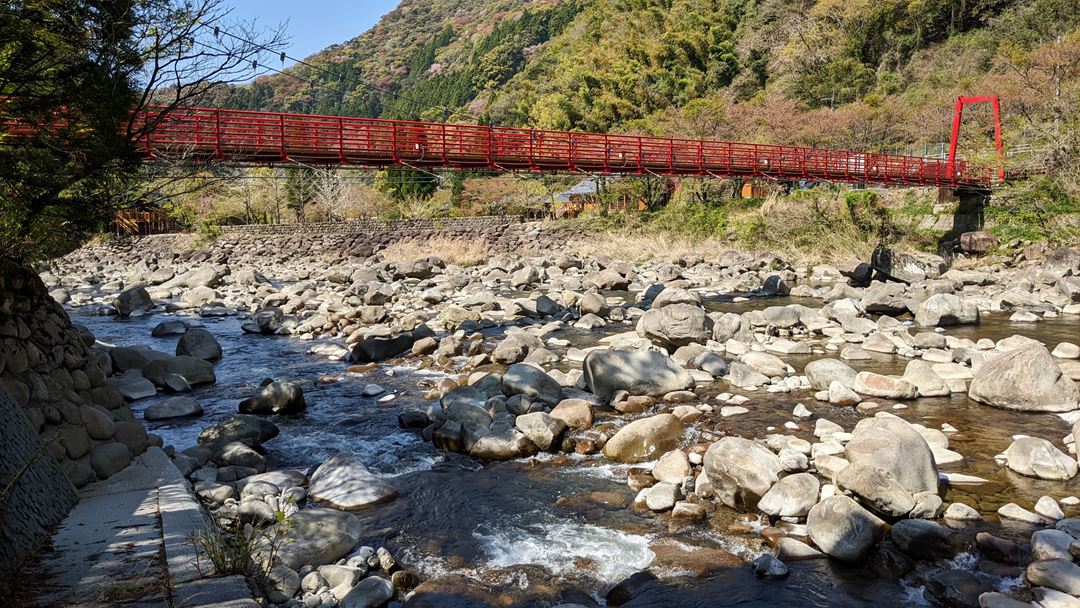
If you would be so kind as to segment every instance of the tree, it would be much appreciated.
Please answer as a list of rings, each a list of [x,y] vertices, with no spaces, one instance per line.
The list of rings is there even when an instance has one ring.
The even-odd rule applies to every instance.
[[[5,3],[0,9],[0,183],[0,254],[24,261],[61,252],[110,219],[112,210],[136,199],[162,183],[143,180],[137,142],[160,123],[172,108],[192,102],[221,83],[247,78],[252,63],[275,51],[282,41],[278,33],[259,43],[256,34],[230,22],[222,0],[58,0]],[[219,34],[229,28],[242,33],[237,39]]]
[[[436,175],[426,172],[409,169],[390,168],[378,173],[375,182],[376,189],[388,195],[393,199],[398,202],[408,199],[412,201],[419,200],[421,201],[431,197],[439,187],[440,181]]]
[[[304,223],[305,207],[315,201],[315,170],[306,166],[290,166],[286,173],[285,192],[286,206],[295,213],[298,223]]]

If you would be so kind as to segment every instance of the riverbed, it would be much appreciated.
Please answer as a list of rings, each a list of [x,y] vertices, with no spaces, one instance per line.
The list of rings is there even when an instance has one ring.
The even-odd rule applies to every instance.
[[[347,364],[304,353],[313,343],[294,338],[245,335],[236,317],[199,319],[222,345],[225,355],[216,366],[217,383],[192,392],[206,411],[204,417],[176,422],[147,422],[146,428],[180,450],[194,444],[201,429],[235,413],[239,401],[254,394],[263,378],[300,380],[309,406],[301,415],[270,417],[282,434],[264,446],[270,468],[312,469],[338,450],[356,455],[375,473],[392,478],[402,496],[393,502],[357,513],[368,529],[362,544],[386,547],[424,578],[461,574],[497,590],[526,587],[543,582],[601,603],[607,588],[635,572],[652,567],[661,577],[635,594],[628,606],[874,606],[929,605],[911,579],[886,577],[874,566],[851,567],[827,559],[790,563],[791,575],[785,579],[762,581],[743,565],[720,565],[689,574],[698,565],[682,556],[717,548],[748,559],[763,551],[757,523],[721,507],[706,525],[672,526],[670,517],[631,508],[635,493],[623,483],[628,466],[615,465],[601,456],[547,456],[483,465],[458,454],[444,454],[413,432],[400,429],[396,418],[402,410],[421,403],[429,388],[445,376],[439,372],[386,364],[364,374],[346,373]],[[1016,433],[1042,437],[1058,443],[1070,428],[1059,416],[1010,412],[977,404],[962,394],[907,402],[903,410],[883,401],[883,409],[932,429],[951,424],[950,449],[964,455],[964,461],[941,470],[984,478],[987,483],[948,487],[944,504],[960,500],[978,508],[988,522],[977,526],[995,526],[997,507],[1012,501],[1028,507],[1045,494],[1059,499],[1078,493],[1077,481],[1054,482],[1022,477],[997,464],[993,457],[1006,449]],[[791,420],[796,402],[849,430],[864,415],[851,408],[817,403],[809,390],[793,394],[735,391],[749,397],[749,413],[724,419],[716,412],[695,427],[714,433],[761,437]],[[1080,318],[1062,317],[1035,323],[1009,323],[1007,314],[985,314],[980,325],[948,329],[950,336],[998,339],[1018,334],[1040,340],[1049,346],[1080,336]],[[173,314],[123,320],[80,313],[75,308],[72,319],[87,326],[101,342],[118,346],[146,345],[173,354],[177,338],[151,338],[152,327]],[[801,302],[796,298],[778,297],[735,302],[728,298],[706,301],[707,310],[739,313],[756,308]],[[855,362],[857,369],[902,374],[907,359],[877,354],[872,360]],[[823,355],[783,356],[799,373],[806,363]],[[699,393],[705,403],[730,387],[719,383]],[[359,396],[365,386],[376,383],[387,392],[368,398]],[[813,441],[813,424],[802,423],[797,435]],[[444,606],[475,605],[466,598],[447,597]],[[158,398],[132,403],[137,416]],[[1003,577],[1001,589],[1017,583]],[[626,323],[606,331],[633,329]],[[961,555],[952,565],[965,568]]]

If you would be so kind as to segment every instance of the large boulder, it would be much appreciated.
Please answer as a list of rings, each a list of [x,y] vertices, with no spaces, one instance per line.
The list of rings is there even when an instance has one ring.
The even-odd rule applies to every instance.
[[[240,401],[239,410],[241,414],[287,414],[296,413],[304,410],[306,406],[303,390],[298,383],[289,381],[274,381],[261,388],[258,394],[253,397]]]
[[[280,432],[277,426],[268,421],[256,416],[237,414],[221,422],[205,428],[200,434],[197,441],[200,446],[208,447],[215,452],[226,444],[236,441],[243,443],[251,447],[257,447],[277,436]]]
[[[834,495],[815,505],[808,513],[806,528],[811,539],[820,550],[830,556],[843,561],[857,562],[863,559],[883,533],[884,522],[845,495]]]
[[[210,361],[215,361],[221,358],[223,354],[222,347],[210,332],[201,328],[191,328],[182,335],[177,344],[176,355],[186,355]]]
[[[693,343],[704,344],[712,335],[713,321],[700,306],[689,304],[671,304],[658,309],[650,309],[643,314],[637,325],[637,333],[661,346],[675,348]]]
[[[314,501],[338,509],[348,511],[358,510],[391,500],[398,495],[396,488],[388,482],[374,475],[357,458],[345,453],[337,453],[318,467],[311,477],[308,488],[308,497]]]
[[[988,232],[980,231],[962,233],[958,240],[958,248],[961,252],[978,255],[984,255],[999,244],[998,239]]]
[[[683,425],[675,415],[665,413],[636,420],[619,429],[605,444],[603,452],[606,457],[619,462],[630,463],[641,462],[656,458],[677,447],[683,431]]]
[[[397,336],[385,338],[381,337],[363,339],[354,344],[349,356],[349,361],[355,363],[363,363],[380,362],[400,356],[411,350],[415,340],[408,334],[402,334]]]
[[[914,498],[889,472],[877,467],[860,462],[851,464],[836,475],[835,481],[838,488],[850,491],[875,512],[890,518],[899,518],[907,516],[915,506]]]
[[[854,383],[850,388],[861,395],[892,399],[914,399],[919,396],[917,386],[903,378],[895,378],[867,371],[857,373]]]
[[[745,511],[752,511],[756,509],[759,501],[778,480],[778,476],[784,469],[778,457],[767,448],[753,441],[738,437],[724,437],[710,446],[704,457],[704,470],[718,498],[729,507]]]
[[[838,381],[844,386],[849,388],[854,385],[857,373],[854,369],[845,363],[836,359],[827,358],[810,362],[804,367],[804,372],[813,389],[820,391],[828,389],[833,381]]]
[[[503,393],[509,396],[520,394],[552,406],[560,402],[564,396],[561,385],[544,371],[529,364],[520,363],[509,366],[502,376],[501,383]]]
[[[363,339],[354,344],[349,356],[349,361],[355,363],[365,363],[380,362],[400,356],[411,350],[412,346],[416,341],[426,337],[433,337],[434,333],[425,325],[421,324],[411,332],[401,334],[391,337],[375,337]]]
[[[350,589],[341,599],[339,604],[339,608],[378,608],[387,604],[394,596],[395,588],[391,581],[386,578],[375,576],[369,576]]]
[[[508,460],[535,453],[538,448],[536,444],[513,426],[504,424],[493,424],[489,430],[476,425],[466,425],[465,450],[475,459],[501,461]]]
[[[113,301],[113,306],[120,317],[138,316],[146,313],[152,310],[154,306],[153,302],[149,294],[145,288],[141,286],[137,286],[128,289],[120,293]]]
[[[156,421],[177,418],[202,416],[204,411],[200,403],[193,398],[177,396],[164,399],[148,406],[142,415],[148,421]]]
[[[594,420],[594,416],[591,405],[585,399],[565,399],[559,403],[551,410],[550,415],[555,418],[562,420],[569,428],[578,429],[587,429],[592,427]]]
[[[212,364],[205,360],[184,355],[184,356],[171,357],[167,356],[155,359],[146,364],[142,372],[145,377],[159,387],[170,387],[170,377],[177,376],[184,379],[191,386],[215,383],[216,379],[214,368]]]
[[[757,372],[767,377],[785,377],[788,372],[788,366],[784,361],[774,355],[765,352],[757,351],[749,351],[740,357],[741,362]]]
[[[980,320],[980,315],[978,307],[974,302],[952,294],[934,294],[918,305],[915,312],[915,325],[922,327],[945,326],[967,324],[978,324]]]
[[[914,359],[909,362],[904,372],[903,379],[912,384],[917,388],[920,397],[947,396],[951,394],[951,390],[947,383],[934,371],[930,363],[922,360]]]
[[[1056,360],[1044,346],[1036,344],[998,355],[987,361],[978,369],[969,385],[969,397],[982,403],[1006,409],[1037,412],[1066,412],[1080,408],[1080,390],[1075,382],[1064,375]]]
[[[890,532],[892,540],[903,553],[915,559],[932,559],[948,557],[952,554],[952,542],[951,535],[948,529],[938,523],[921,519],[909,519],[899,521],[893,525]]]
[[[758,502],[757,508],[765,514],[775,517],[804,517],[817,502],[819,497],[820,483],[815,475],[808,473],[798,473],[782,478],[765,493]]]
[[[100,479],[105,479],[125,468],[131,461],[130,449],[122,443],[112,441],[100,444],[92,450],[89,457],[91,466]]]
[[[346,555],[355,547],[364,531],[364,527],[359,519],[350,513],[328,508],[307,508],[289,516],[289,531],[277,548],[277,556],[281,563],[294,570],[299,570],[307,565],[318,566],[333,563]]]
[[[659,352],[649,350],[627,351],[597,350],[589,353],[583,363],[583,377],[590,391],[596,394],[602,401],[607,402],[616,391],[624,390],[633,395],[660,396],[670,392],[692,388],[695,384],[693,376],[669,357]]]
[[[1026,571],[1026,578],[1031,585],[1050,588],[1075,597],[1080,595],[1080,566],[1067,559],[1050,559],[1031,562]],[[1052,604],[1056,606],[1075,605],[1074,601]],[[1046,607],[1051,604],[1041,604]]]
[[[853,432],[853,437],[845,447],[845,456],[852,465],[861,464],[882,469],[900,484],[911,496],[923,492],[938,492],[938,470],[930,447],[924,437],[906,421],[892,415],[880,415],[859,421]]]
[[[548,450],[559,447],[556,442],[567,428],[566,423],[561,420],[543,412],[534,412],[516,417],[515,426],[520,432],[541,450]]]
[[[1078,473],[1078,464],[1076,460],[1060,451],[1051,443],[1045,439],[1033,437],[1022,437],[1014,441],[1006,450],[1004,454],[1006,458],[1008,468],[1023,475],[1042,479],[1055,480],[1065,480],[1072,479]]]

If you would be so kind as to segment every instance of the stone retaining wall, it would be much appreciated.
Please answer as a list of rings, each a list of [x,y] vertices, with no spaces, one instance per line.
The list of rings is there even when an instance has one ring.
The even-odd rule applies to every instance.
[[[421,243],[433,239],[482,241],[491,254],[531,254],[560,251],[570,242],[587,234],[588,230],[582,222],[528,222],[517,216],[490,216],[481,217],[386,221],[368,220],[341,223],[256,225],[222,227],[222,234],[212,242],[203,242],[195,235],[158,235],[126,238],[98,249],[84,249],[81,254],[120,256],[133,262],[157,256],[225,263],[231,261],[247,261],[257,265],[261,263],[281,263],[304,258],[318,258],[328,263],[371,256],[394,244],[413,241]],[[436,247],[428,255],[441,255]]]
[[[26,463],[36,459],[32,474],[22,478],[11,499],[0,505],[3,520],[0,533],[0,573],[9,573],[8,560],[18,559],[44,538],[45,528],[58,522],[74,502],[74,489],[117,472],[148,447],[149,439],[142,424],[136,420],[118,390],[105,381],[112,365],[107,354],[92,351],[61,306],[50,297],[43,282],[33,270],[11,261],[0,260],[0,393],[4,393],[0,439],[0,489],[7,484]],[[14,531],[8,521],[20,522]]]
[[[344,222],[297,224],[281,224],[226,226],[221,226],[222,234],[227,237],[240,236],[323,234],[355,234],[404,233],[458,233],[465,234],[485,231],[523,223],[524,219],[519,216],[479,216],[475,217],[463,217],[428,219],[396,220],[362,219]]]
[[[0,388],[0,463],[0,491],[14,481],[8,494],[0,497],[0,593],[6,593],[11,580],[29,555],[48,538],[50,528],[59,523],[77,501],[76,491],[55,460],[42,453],[39,435],[18,406],[5,390]]]

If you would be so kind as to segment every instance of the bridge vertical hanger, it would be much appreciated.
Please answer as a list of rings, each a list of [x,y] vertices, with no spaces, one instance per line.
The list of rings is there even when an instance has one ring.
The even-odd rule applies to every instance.
[[[992,104],[995,135],[995,144],[998,157],[998,178],[1003,182],[1005,178],[1004,163],[1003,142],[1002,138],[999,100],[997,96],[988,96],[966,97],[961,96],[957,98],[954,115],[948,161],[948,178],[956,178],[956,155],[958,144],[958,140],[964,106],[969,104],[988,103]]]

